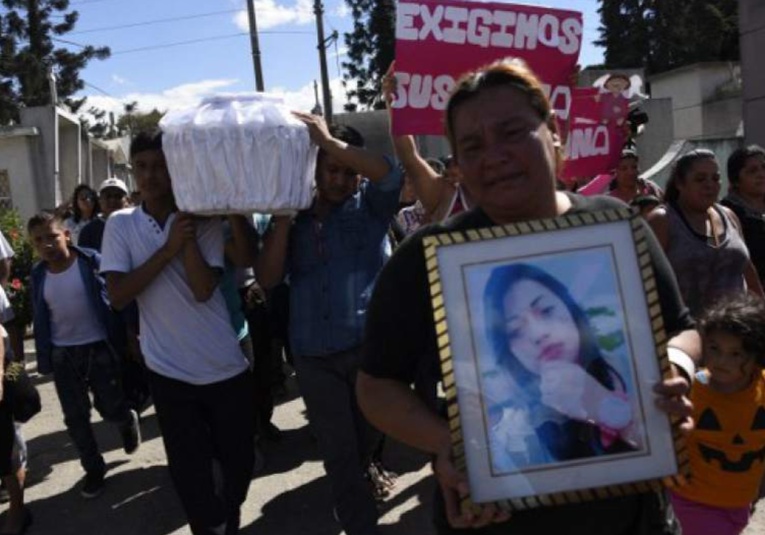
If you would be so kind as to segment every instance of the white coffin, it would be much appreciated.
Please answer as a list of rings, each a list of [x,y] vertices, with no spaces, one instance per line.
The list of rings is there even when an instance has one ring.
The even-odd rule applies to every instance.
[[[307,127],[293,117],[281,98],[264,93],[251,96],[212,97],[204,100],[198,107],[168,112],[159,123],[163,133],[163,147],[177,204],[180,210],[203,214],[249,213],[253,212],[274,213],[306,209],[312,200],[317,147],[311,143]]]

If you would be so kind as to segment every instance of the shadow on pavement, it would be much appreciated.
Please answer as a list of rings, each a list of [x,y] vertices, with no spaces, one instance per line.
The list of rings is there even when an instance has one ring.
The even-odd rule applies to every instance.
[[[29,505],[35,520],[31,533],[66,535],[100,534],[119,535],[166,535],[185,525],[185,516],[173,490],[167,469],[163,466],[154,466],[146,468],[138,468],[111,476],[107,474],[106,485],[103,494],[89,501],[81,497],[78,486],[52,497],[35,501]]]
[[[341,531],[340,526],[335,521],[332,515],[332,501],[326,477],[322,477],[277,496],[263,506],[262,513],[252,524],[242,527],[241,535],[339,535]],[[252,485],[258,485],[257,479]]]
[[[257,482],[257,477],[261,477],[288,472],[302,465],[303,463],[320,459],[316,442],[310,432],[307,423],[305,426],[295,429],[282,430],[280,440],[274,441],[262,439],[259,443],[265,458],[265,464],[263,469],[256,473],[255,485]]]
[[[29,462],[31,479],[29,486],[33,485],[40,479],[44,479],[50,471],[50,467],[65,462],[79,459],[78,453],[66,430],[62,430],[36,437],[27,441],[27,445],[30,456]],[[101,420],[92,424],[95,437],[102,454],[115,450],[123,450],[122,441],[117,427],[112,423]],[[141,423],[142,441],[147,442],[161,436],[155,414],[141,417]],[[47,470],[47,473],[42,473],[38,479],[38,474]]]

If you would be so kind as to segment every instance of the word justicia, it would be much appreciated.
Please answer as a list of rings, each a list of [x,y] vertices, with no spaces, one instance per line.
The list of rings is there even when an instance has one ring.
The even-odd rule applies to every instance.
[[[563,54],[573,55],[578,53],[583,32],[582,22],[578,18],[572,17],[562,19],[551,14],[532,14],[511,11],[412,3],[402,3],[398,7],[396,26],[396,37],[401,40],[420,41],[431,39],[440,42],[463,45],[470,44],[486,48],[491,47],[525,50],[535,50],[539,46],[557,49]]]

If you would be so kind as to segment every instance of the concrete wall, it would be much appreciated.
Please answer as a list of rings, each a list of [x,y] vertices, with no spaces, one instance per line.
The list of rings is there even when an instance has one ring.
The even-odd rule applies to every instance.
[[[25,126],[35,127],[40,134],[33,148],[35,164],[33,179],[37,195],[35,199],[36,205],[40,208],[52,208],[58,205],[60,197],[60,189],[56,187],[58,174],[57,156],[54,132],[57,128],[57,115],[52,107],[34,107],[32,108],[22,108],[21,113],[21,123]]]
[[[672,105],[675,139],[698,139],[734,135],[738,129],[742,116],[739,84],[740,70],[736,64],[721,62],[715,62],[692,65],[650,77],[651,97],[655,99],[672,99]]]
[[[70,198],[75,187],[81,183],[86,183],[96,187],[109,176],[109,146],[83,135],[78,118],[63,109],[45,106],[21,109],[22,127],[7,130],[19,132],[27,128],[35,129],[36,136],[22,147],[19,142],[2,139],[2,132],[0,128],[0,150],[13,152],[14,157],[23,159],[28,152],[31,163],[24,172],[10,173],[12,183],[23,179],[24,185],[16,187],[13,192],[13,203],[23,210],[25,218],[42,209],[54,208]],[[4,159],[0,157],[0,168],[4,168]]]
[[[79,122],[74,122],[63,116],[59,116],[58,121],[59,143],[59,157],[60,173],[59,178],[60,196],[57,200],[59,204],[71,198],[74,190],[79,184],[83,182],[81,154],[82,154],[82,145],[81,130]]]
[[[35,179],[35,160],[37,153],[36,146],[39,142],[40,137],[37,128],[13,128],[6,132],[0,131],[0,169],[8,171],[13,206],[20,214],[23,222],[25,221],[39,210],[36,200],[38,198]]]
[[[389,134],[389,123],[387,111],[373,111],[358,113],[346,113],[335,115],[334,119],[336,123],[352,126],[364,136],[367,148],[379,154],[393,155],[393,148]],[[417,136],[417,141],[420,153],[425,158],[431,157],[438,158],[449,155],[450,151],[449,145],[444,136]]]
[[[96,189],[100,186],[100,184],[110,176],[110,160],[108,148],[93,140],[90,140],[90,145],[91,167],[92,172],[90,184]]]
[[[722,179],[721,198],[727,194],[728,184],[726,173],[726,163],[731,153],[742,145],[744,139],[738,138],[726,138],[714,139],[710,138],[701,140],[679,141],[675,142],[663,159],[651,168],[644,168],[645,172],[640,176],[652,180],[664,188],[669,179],[675,162],[682,156],[693,150],[701,148],[711,150],[716,154],[720,169]]]
[[[645,126],[643,134],[637,138],[636,144],[640,162],[641,169],[648,169],[658,162],[664,155],[675,138],[672,110],[672,99],[666,98],[645,100],[640,107],[649,115],[649,121]]]
[[[739,0],[741,42],[741,51],[745,129],[746,141],[750,144],[755,143],[765,147],[765,72],[763,54],[765,50],[765,0]]]

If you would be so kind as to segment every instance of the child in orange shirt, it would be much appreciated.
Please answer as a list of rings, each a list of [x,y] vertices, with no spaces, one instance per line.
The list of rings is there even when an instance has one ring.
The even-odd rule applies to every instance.
[[[688,483],[672,490],[670,498],[684,535],[739,535],[749,522],[751,504],[758,499],[760,485],[765,472],[765,304],[758,298],[748,295],[741,295],[732,300],[714,304],[700,321],[705,369],[699,372],[691,392],[696,426],[688,441],[691,475]]]

